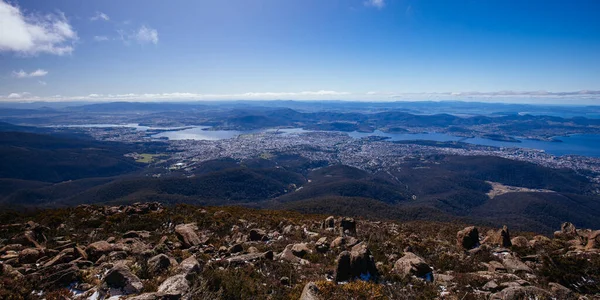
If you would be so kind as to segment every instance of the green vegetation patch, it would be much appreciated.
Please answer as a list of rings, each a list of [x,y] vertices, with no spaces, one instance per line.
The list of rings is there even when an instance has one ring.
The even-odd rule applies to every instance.
[[[139,158],[136,159],[136,162],[143,163],[150,163],[154,162],[157,158],[165,156],[164,154],[152,154],[144,153],[139,155]]]

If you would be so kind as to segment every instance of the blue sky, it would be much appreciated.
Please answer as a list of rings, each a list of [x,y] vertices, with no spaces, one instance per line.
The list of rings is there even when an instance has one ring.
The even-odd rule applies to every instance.
[[[28,0],[12,1],[0,0],[0,101],[57,101],[80,100],[103,101],[159,101],[252,99],[351,100],[460,100],[600,104],[600,1],[512,0],[459,0],[455,1],[393,0],[269,0],[169,1],[60,0],[50,1]]]

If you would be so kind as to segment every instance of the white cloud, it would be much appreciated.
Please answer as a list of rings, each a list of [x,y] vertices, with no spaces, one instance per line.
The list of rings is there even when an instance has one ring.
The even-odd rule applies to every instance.
[[[519,103],[564,103],[570,101],[569,103],[596,103],[600,98],[600,90],[588,90],[568,92],[530,91],[517,92],[513,91],[489,92],[470,92],[410,93],[374,92],[354,93],[324,90],[316,91],[284,92],[257,92],[222,94],[209,94],[182,92],[162,93],[132,93],[112,94],[92,93],[85,96],[62,96],[58,95],[45,97],[34,96],[28,93],[13,93],[6,96],[0,96],[0,101],[18,101],[22,102],[31,101],[93,101],[97,102],[126,101],[149,102],[220,100],[308,100],[336,100],[359,101],[410,101],[431,100],[435,101],[452,100],[471,101]]]
[[[30,95],[30,93],[26,92],[22,92],[24,93],[12,93],[7,96],[8,99],[20,99]]]
[[[385,1],[386,0],[368,0],[364,2],[364,5],[367,6],[375,7],[379,9],[381,9],[386,6]]]
[[[107,41],[110,39],[106,36],[95,36],[93,37],[94,41],[100,42]]]
[[[95,16],[91,17],[90,20],[93,21],[103,20],[104,21],[108,21],[110,20],[109,16],[104,13],[97,11]]]
[[[40,80],[38,80],[38,83],[41,85],[46,86],[47,84],[47,82]]]
[[[184,92],[162,93],[148,93],[140,94],[136,93],[110,94],[92,93],[85,96],[72,96],[68,97],[64,96],[40,97],[29,95],[19,94],[21,97],[4,97],[0,96],[0,100],[8,98],[13,99],[19,98],[20,101],[38,100],[55,101],[83,101],[87,100],[94,101],[179,101],[202,100],[264,100],[287,99],[310,100],[338,100],[340,96],[351,95],[351,93],[325,90],[317,91],[285,92],[254,92],[231,94],[205,94]]]
[[[332,91],[321,90],[319,91],[314,91],[292,92],[252,92],[240,94],[228,95],[226,96],[241,97],[262,98],[260,97],[269,98],[294,97],[303,96],[333,96],[348,95],[351,93]]]
[[[366,93],[366,95],[373,96],[389,96],[395,94],[390,92],[374,91],[370,91]]]
[[[12,72],[12,76],[18,78],[24,78],[28,77],[29,74],[22,70],[18,71],[19,72],[14,71]]]
[[[41,77],[46,76],[48,73],[48,71],[42,69],[38,69],[34,71],[29,73],[28,73],[23,70],[17,71],[19,72],[15,71],[12,72],[12,76],[18,78],[22,78]]]
[[[492,97],[562,97],[585,96],[600,96],[600,90],[585,90],[565,92],[553,92],[541,90],[542,91],[517,91],[505,90],[507,91],[489,92],[458,92],[446,93],[455,96],[469,96]]]
[[[157,44],[159,39],[157,30],[147,27],[143,25],[138,30],[134,37],[140,44],[149,43]]]
[[[158,32],[157,30],[147,26],[143,25],[138,29],[133,31],[117,30],[120,40],[126,45],[130,45],[131,42],[134,41],[140,44],[152,43],[156,45],[159,41]]]
[[[29,76],[33,77],[37,77],[44,76],[48,74],[48,71],[46,71],[41,69],[37,69],[37,70],[29,74]]]
[[[45,15],[33,14],[24,15],[18,6],[13,6],[1,0],[0,1],[0,52],[4,51],[13,52],[24,55],[36,55],[40,53],[46,53],[60,55],[71,54],[73,50],[73,42],[77,40],[77,34],[73,29],[64,15],[60,12],[55,14],[50,13]]]

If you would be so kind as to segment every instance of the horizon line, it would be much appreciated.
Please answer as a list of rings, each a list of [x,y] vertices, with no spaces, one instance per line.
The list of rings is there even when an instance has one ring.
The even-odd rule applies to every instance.
[[[148,104],[176,104],[217,103],[248,102],[288,102],[309,103],[320,102],[343,103],[363,103],[384,104],[413,103],[459,103],[509,105],[549,106],[573,106],[600,107],[600,103],[596,104],[570,103],[550,103],[528,102],[517,102],[495,101],[491,102],[479,100],[435,99],[417,100],[419,99],[401,100],[374,100],[356,99],[352,100],[348,99],[223,99],[219,100],[215,99],[196,99],[184,100],[178,99],[168,100],[164,99],[148,100],[144,100],[134,99],[130,100],[118,99],[108,99],[104,100],[96,99],[89,99],[53,100],[44,99],[42,100],[0,100],[0,105],[5,104],[23,104],[50,103],[57,104],[62,103],[66,104],[71,103],[81,103],[86,105],[95,104],[133,103]],[[600,99],[587,99],[590,100],[600,100]],[[557,100],[563,98],[552,98]]]

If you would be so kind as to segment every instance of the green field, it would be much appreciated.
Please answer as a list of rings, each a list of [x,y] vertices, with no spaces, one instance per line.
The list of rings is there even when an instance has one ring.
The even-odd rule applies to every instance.
[[[155,161],[157,157],[164,156],[163,154],[151,154],[143,153],[145,154],[140,154],[141,158],[139,158],[135,161],[137,162],[144,163],[151,163]]]

